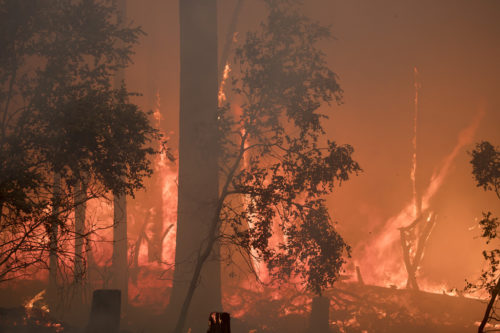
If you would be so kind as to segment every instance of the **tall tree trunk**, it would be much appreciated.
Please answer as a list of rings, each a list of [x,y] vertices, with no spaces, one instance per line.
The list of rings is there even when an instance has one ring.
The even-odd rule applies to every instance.
[[[118,194],[114,193],[114,208],[113,231],[112,277],[112,283],[114,288],[121,290],[121,295],[122,309],[126,311],[128,300],[128,253],[127,230],[127,203],[125,194]],[[126,19],[126,0],[118,0],[118,24],[123,24]],[[122,69],[115,74],[115,88],[119,89],[125,80],[125,71]]]
[[[413,175],[412,177],[415,214],[415,218],[418,218],[422,213],[422,194],[423,196],[422,184],[419,165],[420,167],[419,158],[423,155],[421,154],[419,125],[420,119],[420,115],[419,99],[421,84],[419,80],[419,73],[417,67],[414,67],[414,87],[415,91],[414,100],[414,111],[413,146],[413,152],[412,171]]]
[[[127,306],[128,292],[128,253],[127,230],[127,204],[125,195],[114,195],[114,210],[113,235],[112,273],[113,275],[112,282],[113,288],[121,290],[122,304],[122,309],[126,310]]]
[[[151,202],[151,208],[153,208],[153,214],[151,214],[151,219],[146,221],[150,224],[146,226],[147,233],[150,237],[147,242],[148,258],[148,262],[162,262],[163,241],[162,237],[163,231],[163,180],[161,160],[161,156],[156,156],[154,172],[150,180],[148,188],[149,196],[154,198]],[[161,130],[161,109],[159,85],[158,70],[158,64],[159,62],[157,48],[160,42],[157,37],[159,35],[153,33],[147,38],[149,52],[148,53],[147,73],[148,79],[147,87],[148,103],[148,108],[154,110],[154,118],[156,127]],[[158,25],[160,22],[153,22],[153,25]],[[157,17],[153,15],[152,19]]]
[[[95,273],[97,270],[97,265],[94,258],[92,247],[92,232],[90,232],[85,239],[85,252],[87,260],[86,278],[84,281],[84,295],[86,303],[89,304],[92,298],[92,293],[94,289],[95,281]]]
[[[83,250],[85,229],[86,209],[87,187],[84,181],[77,183],[75,187],[74,199],[75,207],[75,246],[74,269],[75,300],[75,304],[78,305],[83,303],[83,276],[85,272],[83,257]]]
[[[189,286],[196,268],[197,262],[209,240],[209,226],[217,208],[218,182],[217,112],[218,102],[217,98],[218,86],[217,53],[217,11],[216,0],[180,0],[180,38],[181,42],[180,99],[179,176],[177,234],[174,282],[168,314],[170,320],[175,321],[179,316],[179,312],[188,294]],[[199,283],[192,297],[187,315],[188,328],[195,332],[200,332],[206,329],[206,318],[209,313],[222,310],[219,253],[219,244],[214,244],[213,250],[201,269]]]
[[[3,208],[4,202],[2,202],[4,201],[0,202],[0,225],[2,225],[3,213]]]
[[[49,238],[49,275],[47,295],[48,293],[48,299],[52,306],[56,305],[57,299],[57,284],[58,262],[58,248],[59,214],[61,195],[61,177],[59,173],[54,173],[53,186],[52,213]]]

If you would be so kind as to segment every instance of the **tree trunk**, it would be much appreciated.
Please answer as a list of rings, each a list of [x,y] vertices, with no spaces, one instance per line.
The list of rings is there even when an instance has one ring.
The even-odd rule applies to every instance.
[[[418,69],[414,66],[414,86],[415,90],[414,101],[414,111],[413,146],[413,162],[412,171],[413,175],[412,179],[415,213],[415,218],[418,218],[422,213],[422,198],[423,192],[419,166],[420,164],[418,159],[421,155],[419,123],[420,121],[419,112],[419,99],[420,85]]]
[[[162,237],[164,224],[163,217],[163,192],[164,176],[162,173],[165,169],[161,161],[163,157],[159,155],[155,157],[155,162],[154,172],[147,187],[150,199],[152,197],[150,209],[154,210],[151,215],[151,219],[147,221],[150,224],[146,226],[147,233],[149,237],[147,240],[148,262],[156,262],[160,263],[162,261],[163,241]],[[159,73],[157,64],[161,61],[158,56],[157,47],[161,43],[160,34],[153,33],[146,38],[144,42],[148,44],[143,46],[148,48],[147,75],[147,92],[148,108],[154,111],[153,117],[157,128],[162,129],[161,123],[162,117],[159,84]],[[149,22],[154,25],[159,25],[161,22]],[[160,144],[156,147],[161,150]],[[155,19],[157,15],[150,18]]]
[[[52,222],[51,220],[49,239],[49,268],[48,293],[48,299],[52,306],[54,306],[57,300],[57,283],[58,261],[58,243],[59,215],[61,192],[61,177],[59,173],[55,173],[53,183]]]
[[[500,280],[499,278],[495,287],[492,292],[490,300],[488,304],[482,321],[478,329],[478,333],[482,333],[484,332],[484,328],[490,318],[491,310],[492,310],[495,303],[497,297],[500,291]]]
[[[95,273],[97,270],[97,265],[94,258],[92,247],[92,233],[89,233],[85,240],[85,252],[87,260],[86,278],[84,281],[84,295],[86,303],[89,304],[92,297],[92,290],[94,289],[95,281]]]
[[[121,291],[122,310],[126,311],[128,300],[128,253],[127,230],[127,203],[125,194],[118,194],[114,193],[114,209],[113,232],[112,276],[112,283],[115,288]],[[118,0],[118,24],[123,24],[126,19],[126,8],[127,4],[126,0]],[[123,68],[116,73],[114,84],[116,89],[121,87],[125,80],[125,72]]]
[[[85,228],[87,188],[85,182],[78,182],[75,187],[74,199],[75,207],[75,246],[74,269],[75,300],[75,304],[78,305],[83,303],[83,287],[82,283],[85,270],[83,258],[83,251]]]
[[[156,175],[155,179],[159,181],[152,184],[158,188],[151,191],[159,196],[160,200],[154,204],[154,214],[153,214],[149,230],[150,230],[151,238],[147,241],[148,253],[148,262],[156,262],[160,263],[162,260],[162,255],[163,241],[162,237],[163,231],[163,211],[162,207],[161,186],[161,179],[160,175]]]
[[[127,229],[127,214],[126,195],[114,195],[114,213],[113,236],[112,270],[113,276],[112,281],[113,287],[121,291],[122,299],[122,308],[126,311],[128,294],[128,258]]]
[[[309,332],[314,333],[329,333],[329,314],[330,302],[329,298],[321,296],[317,296],[313,298],[312,303],[311,313],[309,323]]]
[[[181,308],[188,294],[189,287],[203,248],[210,242],[209,227],[217,208],[218,184],[217,110],[218,104],[217,96],[218,88],[217,53],[217,11],[216,0],[180,0],[180,38],[181,44],[180,99],[179,176],[177,232],[174,282],[168,312],[169,320],[174,321],[179,317]],[[219,246],[216,242],[200,273],[200,278],[187,313],[187,328],[191,328],[193,333],[206,330],[206,317],[208,313],[222,311],[219,252]]]

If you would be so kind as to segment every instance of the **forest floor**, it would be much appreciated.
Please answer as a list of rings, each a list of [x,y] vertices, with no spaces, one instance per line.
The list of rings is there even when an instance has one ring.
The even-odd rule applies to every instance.
[[[330,333],[337,333],[462,333],[477,332],[477,324],[482,318],[485,308],[485,301],[459,296],[455,296],[392,288],[386,288],[355,283],[340,283],[324,295],[330,299]],[[246,299],[246,310],[231,318],[232,333],[304,333],[309,331],[310,296],[295,292],[283,293],[284,297],[277,299],[263,293],[248,292],[242,296]],[[28,313],[26,308],[18,307],[0,307],[0,332],[24,333],[39,332],[44,333],[63,332],[68,333],[83,332],[88,314],[81,314],[80,324],[69,325],[57,320],[55,314],[45,312],[35,307]],[[122,326],[128,326],[125,331],[133,333],[148,333],[165,332],[164,318],[145,307],[135,308],[130,307],[128,316],[122,321]],[[238,309],[229,307],[226,311],[237,313]]]

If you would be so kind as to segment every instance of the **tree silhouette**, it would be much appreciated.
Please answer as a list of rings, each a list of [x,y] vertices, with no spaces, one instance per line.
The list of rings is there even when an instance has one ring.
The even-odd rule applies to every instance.
[[[68,219],[71,212],[89,199],[105,196],[109,191],[132,194],[142,186],[142,180],[152,173],[148,157],[157,152],[149,145],[152,140],[160,139],[158,132],[149,124],[148,115],[128,100],[131,94],[124,87],[112,89],[111,79],[116,71],[129,63],[132,50],[142,32],[138,27],[121,27],[116,22],[117,9],[111,2],[94,0],[69,2],[61,0],[1,0],[0,5],[0,105],[0,221],[0,282],[28,272],[27,268],[45,265],[48,251],[56,262],[58,256],[65,256],[65,262],[78,261],[73,250],[63,245],[86,237],[89,231],[75,230]]]
[[[208,237],[200,244],[195,267],[176,327],[175,333],[182,332],[190,303],[201,276],[202,268],[212,252],[213,247],[219,244],[230,244],[266,263],[273,278],[280,279],[294,275],[303,278],[306,288],[320,295],[322,291],[337,280],[343,256],[349,249],[335,228],[325,204],[325,197],[352,175],[362,170],[352,158],[353,148],[348,145],[340,145],[326,137],[323,123],[327,116],[323,105],[342,101],[342,93],[335,73],[328,68],[323,52],[316,47],[317,41],[329,37],[329,30],[301,14],[298,2],[287,0],[267,0],[268,16],[258,32],[250,32],[235,53],[232,73],[237,73],[231,83],[232,91],[230,98],[242,102],[235,106],[228,102],[219,109],[217,120],[219,131],[219,194],[215,205],[215,213],[205,219],[209,227]],[[276,228],[284,236],[276,245],[271,239]]]
[[[497,243],[497,247],[488,251],[483,251],[483,257],[488,264],[488,268],[482,272],[478,282],[475,283],[467,282],[466,290],[485,290],[491,295],[483,318],[477,332],[482,333],[487,323],[491,320],[499,321],[495,314],[495,303],[500,292],[500,265],[500,250],[498,247],[498,241],[500,238],[500,233],[498,229],[500,225],[500,221],[491,212],[483,213],[483,218],[479,221],[479,225],[482,231],[481,237],[485,238],[486,244],[493,242]],[[471,163],[473,168],[472,173],[478,187],[482,187],[486,191],[493,191],[500,200],[500,149],[485,140],[476,145],[475,149],[471,153],[472,158]]]

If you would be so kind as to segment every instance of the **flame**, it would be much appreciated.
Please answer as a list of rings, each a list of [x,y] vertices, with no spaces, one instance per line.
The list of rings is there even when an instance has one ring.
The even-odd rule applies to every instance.
[[[160,186],[159,204],[162,208],[162,227],[163,235],[161,257],[161,262],[150,263],[148,259],[148,251],[147,244],[142,243],[139,250],[138,263],[138,277],[136,283],[129,281],[129,303],[135,306],[145,306],[160,311],[165,307],[169,300],[169,292],[172,285],[173,265],[175,258],[176,223],[177,215],[177,183],[178,173],[175,165],[169,163],[165,154],[160,154],[153,160],[155,172],[158,176],[159,182],[153,186]],[[91,199],[86,204],[86,231],[89,235],[86,244],[85,251],[87,267],[85,279],[86,290],[90,291],[97,288],[111,288],[111,260],[113,249],[113,202],[111,195],[107,198]],[[135,221],[143,222],[143,211],[135,211],[131,208],[128,212],[129,227],[127,236],[129,243],[129,250],[137,239],[138,233],[133,227]],[[69,240],[61,244],[69,255],[60,258],[60,268],[67,276],[71,276],[73,264],[71,254],[74,247],[74,241]],[[46,292],[45,289],[26,302],[24,306],[27,311],[31,310],[35,307],[48,312],[49,308],[41,302]],[[153,116],[157,126],[160,127],[162,118],[159,91],[157,91]],[[48,275],[46,270],[39,270],[32,274],[33,280],[47,282]],[[60,280],[61,288],[69,287],[65,284],[73,281]],[[68,217],[69,224],[75,219],[73,214]],[[131,253],[129,253],[129,262],[131,262]],[[144,207],[144,203],[140,202],[138,204]],[[90,297],[83,297],[88,301]]]
[[[365,282],[376,285],[391,286],[402,288],[406,285],[407,274],[401,256],[399,228],[409,225],[414,219],[415,208],[413,202],[410,202],[395,216],[387,220],[381,232],[370,242],[368,242],[356,251],[362,255],[357,260],[363,269]],[[457,142],[454,148],[444,159],[440,168],[433,173],[429,184],[422,197],[422,211],[429,208],[431,200],[442,185],[449,172],[451,166],[456,157],[463,147],[472,142],[475,133],[485,112],[479,111],[469,126],[460,132]],[[421,290],[433,292],[438,289],[442,291],[442,286],[434,287],[429,283],[421,285]]]
[[[27,312],[27,313],[34,308],[34,304],[43,300],[46,292],[45,288],[44,290],[43,290],[37,294],[32,298],[25,303],[24,307]],[[50,312],[49,306],[45,304],[41,304],[41,306],[39,308],[45,312]]]
[[[224,68],[222,80],[220,84],[218,95],[218,96],[219,106],[227,100],[227,98],[224,90],[226,82],[229,77],[229,73],[231,72],[231,68],[229,62],[227,62]]]
[[[46,291],[47,290],[43,290],[24,303],[25,314],[22,320],[22,324],[20,325],[16,322],[13,323],[13,326],[31,326],[29,327],[37,326],[42,327],[53,328],[57,332],[62,332],[64,328],[61,323],[54,320],[49,316],[50,310],[47,304],[43,302]]]
[[[162,236],[161,256],[160,260],[151,262],[149,258],[147,243],[145,241],[140,244],[137,261],[138,267],[137,281],[129,281],[129,302],[136,306],[147,306],[152,307],[159,312],[168,304],[169,298],[169,291],[172,286],[173,270],[175,258],[176,234],[177,210],[177,185],[178,173],[176,167],[169,164],[166,154],[158,154],[154,162],[154,169],[159,183],[152,186],[160,186],[160,195],[159,202],[161,206],[161,214],[162,224],[161,228]],[[161,128],[161,103],[159,89],[156,94],[154,113],[157,128]],[[140,236],[132,233],[129,229],[129,239],[136,239]],[[149,208],[149,212],[152,216],[157,213],[154,207]],[[151,230],[145,230],[151,239]],[[140,223],[149,223],[147,220]]]
[[[153,166],[157,181],[153,186],[160,186],[159,197],[153,199],[161,206],[162,240],[161,259],[157,262],[149,262],[147,241],[140,241],[137,258],[137,267],[129,265],[135,272],[137,279],[130,279],[128,293],[129,303],[135,306],[147,306],[159,312],[169,301],[169,291],[172,285],[173,264],[175,257],[175,246],[177,207],[177,170],[174,165],[169,163],[165,154],[157,154],[153,162]],[[87,228],[91,233],[87,251],[87,260],[89,264],[87,275],[88,282],[91,288],[110,288],[111,274],[111,260],[113,249],[113,202],[110,198],[91,199],[87,203]],[[144,212],[156,213],[156,206],[152,206],[150,201],[135,202],[128,200],[130,204],[128,214],[128,227],[127,236],[129,244],[129,263],[134,262],[134,245],[140,236],[141,230],[150,236],[152,231],[147,229],[149,221],[144,221]],[[161,113],[160,94],[157,90],[153,115],[157,128],[161,127]],[[134,205],[140,208],[134,210]]]

